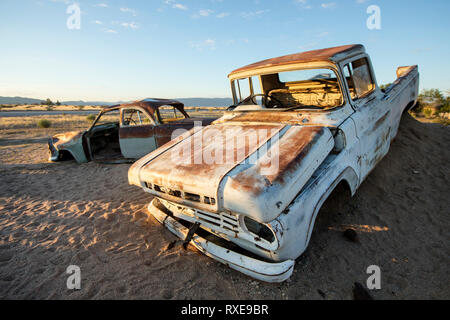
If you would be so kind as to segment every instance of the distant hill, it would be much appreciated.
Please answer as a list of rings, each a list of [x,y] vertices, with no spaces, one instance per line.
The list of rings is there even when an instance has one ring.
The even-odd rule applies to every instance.
[[[78,100],[80,101],[63,101],[60,103],[65,105],[84,106],[96,106],[100,105],[105,106],[113,105],[123,103],[121,102],[113,102],[95,101],[84,101]]]
[[[18,97],[0,97],[0,104],[38,104],[42,102],[43,102],[43,100],[30,98]]]
[[[233,103],[231,98],[179,98],[178,100],[188,106],[213,107],[225,107],[229,106]],[[29,98],[19,97],[0,97],[0,104],[32,104],[41,103],[43,100]],[[70,105],[113,105],[123,103],[123,101],[115,102],[93,101],[62,101],[61,104]]]

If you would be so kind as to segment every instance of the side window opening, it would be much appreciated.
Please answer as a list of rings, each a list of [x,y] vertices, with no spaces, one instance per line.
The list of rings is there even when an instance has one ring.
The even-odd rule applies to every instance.
[[[163,125],[168,123],[185,119],[185,116],[176,108],[172,106],[163,106],[158,109],[158,113],[160,121]]]
[[[250,79],[248,78],[243,78],[245,79],[240,79],[236,81],[237,85],[237,88],[238,98],[241,102],[242,101],[249,97],[251,93],[250,86]]]
[[[352,62],[348,64],[344,67],[344,74],[346,78],[350,92],[351,97],[353,101],[357,100],[361,98],[371,92],[375,89],[375,85],[371,75],[370,70],[368,63],[367,58],[362,58]]]
[[[141,110],[137,109],[124,109],[123,112],[123,120],[122,124],[125,126],[135,126],[148,125],[153,124],[149,117],[143,112]]]

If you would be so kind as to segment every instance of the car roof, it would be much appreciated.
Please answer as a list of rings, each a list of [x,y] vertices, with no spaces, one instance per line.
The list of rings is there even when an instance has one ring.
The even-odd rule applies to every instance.
[[[110,106],[103,109],[104,112],[107,111],[118,109],[125,107],[140,107],[144,109],[153,115],[158,108],[162,106],[172,106],[177,109],[184,114],[185,114],[184,108],[184,104],[179,101],[171,99],[147,98],[148,99],[138,100],[130,103],[126,103]]]

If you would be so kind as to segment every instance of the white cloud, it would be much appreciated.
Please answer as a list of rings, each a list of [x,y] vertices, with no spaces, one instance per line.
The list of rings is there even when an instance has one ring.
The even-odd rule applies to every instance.
[[[50,0],[53,2],[60,3],[68,4],[72,1],[66,0]]]
[[[136,10],[129,8],[120,8],[120,12],[121,11],[125,13],[130,13],[134,16],[136,16],[137,15]]]
[[[294,0],[295,5],[296,4],[303,9],[311,9],[312,7],[312,6],[308,4],[308,0]]]
[[[100,3],[93,6],[96,7],[101,7],[105,8],[109,7],[108,4],[104,3]]]
[[[200,51],[202,51],[206,49],[211,50],[215,50],[216,48],[216,40],[212,39],[206,39],[206,40],[198,42],[193,41],[189,42],[189,46],[192,48],[194,48]]]
[[[204,9],[200,10],[196,13],[191,16],[194,18],[196,18],[207,17],[214,13],[214,11],[209,9]]]
[[[336,7],[336,3],[334,2],[330,2],[332,3],[323,3],[322,2],[321,7],[325,9],[330,9]]]
[[[204,16],[204,17],[208,16],[215,11],[208,9],[202,9],[204,10],[200,10],[199,13],[200,16]]]
[[[176,3],[175,0],[166,0],[163,2],[167,5],[170,5],[172,8],[182,10],[188,10],[188,8],[187,6],[180,3]]]
[[[117,34],[117,31],[116,31],[112,29],[102,29],[103,32],[108,33]]]
[[[178,4],[174,4],[173,7],[174,8],[182,10],[186,10],[188,9],[187,6],[177,3]]]
[[[124,22],[120,24],[121,26],[126,28],[137,29],[139,28],[137,24],[134,22]]]
[[[241,17],[246,18],[251,18],[259,16],[264,14],[265,13],[269,12],[269,10],[256,10],[258,11],[246,12],[241,13]]]
[[[230,13],[228,12],[223,12],[216,15],[216,17],[220,19],[224,18],[230,15]]]

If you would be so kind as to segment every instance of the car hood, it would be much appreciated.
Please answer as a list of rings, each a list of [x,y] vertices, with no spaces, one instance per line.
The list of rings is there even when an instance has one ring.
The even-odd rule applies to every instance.
[[[144,187],[147,191],[167,200],[203,210],[214,212],[227,211],[251,217],[259,222],[269,222],[275,219],[294,198],[334,147],[334,140],[329,128],[317,126],[311,127],[295,125],[275,124],[231,124],[224,123],[209,126],[200,130],[194,129],[138,161],[129,169],[129,183]]]
[[[77,141],[81,139],[83,135],[86,131],[71,131],[73,132],[69,132],[61,134],[54,135],[52,138],[52,141],[55,146],[59,146],[62,144],[69,143],[67,142]]]

